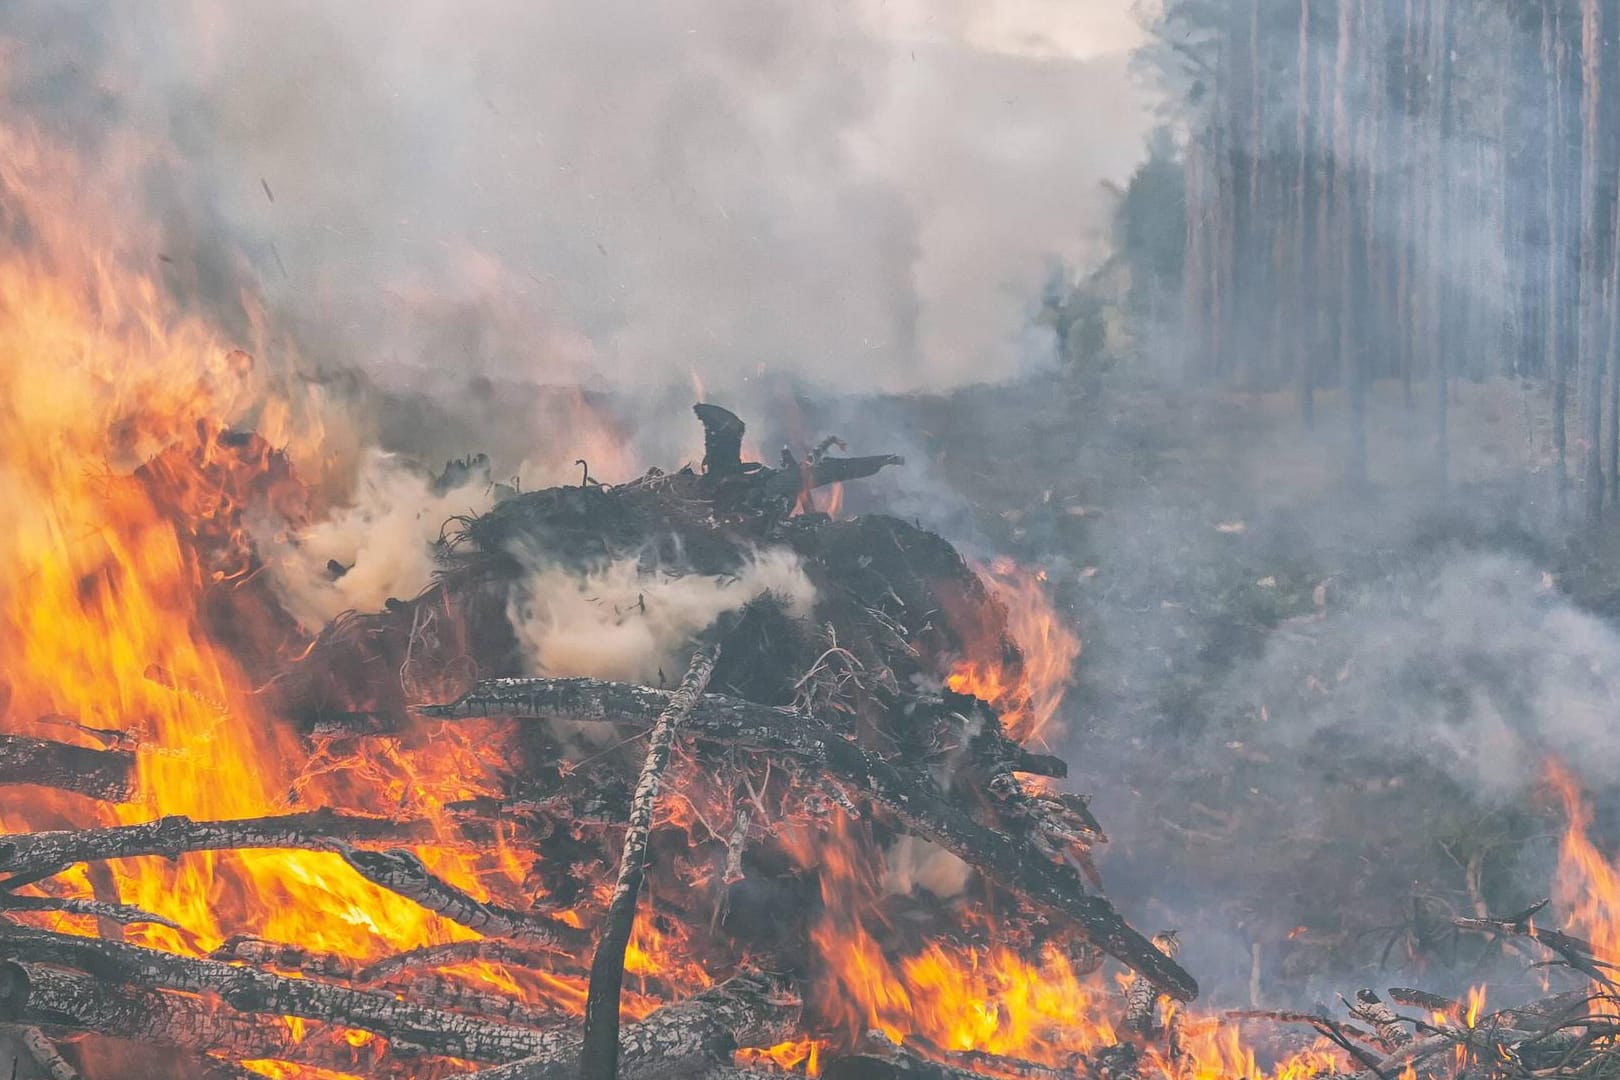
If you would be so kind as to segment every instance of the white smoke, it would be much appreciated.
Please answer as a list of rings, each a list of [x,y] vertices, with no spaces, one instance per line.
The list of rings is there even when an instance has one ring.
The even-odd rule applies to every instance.
[[[317,629],[344,611],[380,611],[389,597],[412,598],[429,585],[435,568],[434,546],[450,518],[484,512],[492,505],[492,492],[487,479],[477,475],[462,485],[442,493],[435,491],[433,479],[394,455],[372,450],[363,455],[350,502],[298,534],[259,533],[257,540],[284,607],[308,629]]]
[[[151,132],[176,176],[164,184],[197,212],[166,255],[179,275],[213,245],[250,260],[277,330],[294,330],[310,358],[430,392],[469,376],[638,388],[682,382],[697,368],[717,397],[735,401],[762,370],[843,389],[912,391],[1012,376],[1052,354],[1050,339],[1027,328],[1050,257],[1094,263],[1110,204],[1103,183],[1124,180],[1140,156],[1150,103],[1126,72],[1136,33],[1126,0],[807,4],[791,0],[613,0],[585,5],[554,0],[448,5],[430,0],[239,0],[227,5],[170,0],[111,8],[82,0],[20,0],[0,7],[0,38],[14,37],[24,81],[56,119]]]
[[[673,575],[660,571],[647,572],[635,559],[621,559],[585,576],[556,566],[539,565],[510,604],[509,617],[536,675],[584,676],[654,685],[674,683],[685,670],[691,639],[725,613],[737,611],[767,592],[785,599],[790,615],[808,617],[816,594],[796,555],[783,548],[757,552],[734,576]]]

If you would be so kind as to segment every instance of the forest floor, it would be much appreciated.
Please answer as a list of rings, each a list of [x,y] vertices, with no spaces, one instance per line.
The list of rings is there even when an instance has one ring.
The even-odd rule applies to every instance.
[[[1281,1005],[1327,1001],[1348,983],[1386,985],[1395,972],[1438,990],[1523,977],[1523,962],[1444,930],[1446,915],[1514,909],[1550,892],[1560,815],[1544,796],[1543,761],[1572,759],[1599,800],[1620,765],[1605,749],[1608,704],[1620,693],[1620,639],[1601,613],[1620,611],[1620,563],[1611,546],[1578,545],[1559,523],[1549,409],[1539,395],[1510,380],[1456,383],[1450,392],[1450,483],[1439,485],[1432,387],[1375,386],[1368,415],[1368,484],[1348,483],[1344,415],[1336,393],[1319,394],[1315,430],[1304,430],[1292,395],[1229,394],[1119,380],[1089,394],[1053,377],[880,406],[925,450],[929,489],[940,482],[960,499],[953,535],[1046,569],[1052,592],[1085,644],[1065,712],[1077,790],[1092,790],[1114,841],[1103,871],[1111,895],[1138,922],[1182,929],[1187,962],[1217,997]]]

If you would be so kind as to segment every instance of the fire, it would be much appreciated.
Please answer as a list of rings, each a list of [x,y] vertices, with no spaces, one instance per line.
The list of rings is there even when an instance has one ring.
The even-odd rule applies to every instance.
[[[1547,766],[1547,781],[1562,801],[1567,818],[1567,826],[1560,844],[1560,858],[1553,901],[1576,934],[1592,944],[1597,955],[1614,956],[1620,948],[1620,869],[1599,851],[1588,835],[1593,813],[1573,775],[1554,761]]]
[[[1045,590],[1045,571],[1029,571],[1004,558],[976,568],[988,587],[1007,609],[1008,631],[1023,652],[1023,665],[1017,673],[1009,672],[1000,658],[968,658],[958,665],[946,680],[952,691],[974,695],[1000,710],[1010,735],[1023,742],[1041,742],[1057,733],[1053,726],[1070,679],[1073,664],[1081,654],[1081,641],[1057,614]]]
[[[246,511],[297,514],[301,495],[288,459],[321,462],[321,433],[309,404],[278,392],[274,379],[205,323],[173,311],[150,267],[157,238],[139,233],[132,216],[100,199],[73,159],[25,132],[0,127],[0,226],[30,234],[30,243],[0,250],[0,485],[9,509],[0,540],[0,647],[9,695],[5,731],[96,745],[82,728],[124,732],[137,745],[138,797],[118,807],[55,791],[0,792],[0,822],[7,831],[143,822],[171,813],[218,820],[284,812],[305,752],[288,726],[259,709],[234,658],[210,642],[202,608],[205,588],[246,580],[247,560],[201,565],[190,540],[208,533],[212,550],[248,552],[246,538],[233,535]],[[247,851],[113,862],[105,896],[175,921],[186,933],[149,923],[128,928],[129,941],[173,951],[207,952],[235,933],[361,959],[476,935],[361,879],[334,853]],[[437,872],[479,896],[516,869],[426,848],[421,854]],[[36,888],[91,896],[91,877],[77,872]],[[263,440],[229,434],[241,422],[288,446],[285,456]],[[91,920],[60,916],[43,922],[93,934]],[[316,776],[301,791],[321,802],[337,793]],[[42,727],[35,717],[68,716],[80,728]],[[386,809],[385,792],[372,790],[360,807]],[[466,763],[448,753],[441,762],[447,771]]]

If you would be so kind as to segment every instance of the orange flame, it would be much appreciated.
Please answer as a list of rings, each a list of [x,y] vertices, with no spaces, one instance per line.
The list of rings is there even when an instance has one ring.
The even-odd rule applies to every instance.
[[[1045,572],[1025,570],[1006,558],[998,558],[988,565],[977,568],[986,585],[1007,610],[1007,630],[1023,652],[1023,666],[1016,672],[1009,672],[1000,659],[968,658],[959,664],[946,681],[953,691],[979,697],[999,710],[1010,735],[1023,742],[1042,741],[1057,734],[1053,725],[1071,677],[1072,668],[1082,649],[1080,639],[1057,614],[1045,592]]]

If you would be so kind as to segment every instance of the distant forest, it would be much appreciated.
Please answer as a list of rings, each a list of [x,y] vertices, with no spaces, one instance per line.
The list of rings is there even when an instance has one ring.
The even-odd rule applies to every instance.
[[[1448,474],[1448,379],[1509,375],[1532,381],[1551,403],[1560,495],[1574,495],[1592,520],[1620,501],[1620,242],[1620,0],[1161,0],[1147,17],[1152,39],[1137,60],[1162,93],[1165,112],[1148,159],[1120,194],[1114,227],[1117,265],[1123,264],[1128,317],[1174,327],[1188,374],[1235,386],[1296,393],[1302,423],[1314,425],[1319,394],[1341,392],[1352,433],[1349,472],[1364,477],[1366,397],[1374,380],[1397,380],[1410,406],[1433,414],[1438,481]],[[1083,286],[1047,303],[1069,355],[1082,360],[1102,345],[1097,299]]]

